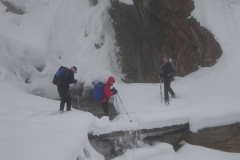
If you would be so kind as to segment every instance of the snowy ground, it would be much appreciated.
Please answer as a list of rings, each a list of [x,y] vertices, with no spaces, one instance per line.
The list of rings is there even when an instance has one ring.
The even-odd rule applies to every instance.
[[[106,11],[110,4],[108,0],[99,0],[99,5],[92,7],[88,1],[68,0],[8,0],[26,13],[22,15],[17,15],[10,12],[5,12],[6,7],[0,3],[0,17],[1,21],[0,28],[0,106],[0,157],[4,160],[13,160],[17,159],[24,160],[74,160],[79,159],[100,160],[105,159],[91,147],[87,137],[88,133],[98,134],[120,130],[130,130],[160,127],[176,124],[189,123],[191,132],[196,132],[201,128],[217,126],[240,122],[240,100],[238,96],[240,76],[238,65],[240,45],[240,22],[239,18],[240,12],[240,5],[230,4],[223,0],[195,0],[196,8],[192,14],[201,24],[212,32],[222,48],[223,54],[216,65],[210,68],[201,68],[196,72],[182,78],[178,78],[172,84],[172,88],[180,98],[172,99],[170,106],[166,106],[160,101],[159,84],[125,84],[119,81],[122,76],[119,72],[118,66],[113,64],[116,60],[115,54],[119,48],[114,46],[114,33],[112,29],[109,16]],[[74,64],[79,68],[76,78],[86,86],[92,87],[91,82],[99,79],[104,80],[110,75],[115,76],[118,81],[115,86],[123,103],[117,98],[117,103],[114,99],[115,107],[120,110],[120,115],[110,122],[106,116],[99,120],[90,113],[74,110],[61,115],[57,113],[59,102],[57,101],[32,95],[35,94],[50,98],[57,98],[56,87],[51,84],[52,76],[58,67],[63,64],[69,67]],[[129,150],[116,160],[144,160],[148,159],[191,160],[225,159],[240,160],[240,154],[222,152],[186,144],[176,153],[169,144],[160,143],[153,146],[145,146],[139,149]],[[132,0],[123,0],[121,1],[131,5]],[[100,49],[94,48],[95,44],[100,44]],[[123,104],[130,116],[126,115]],[[39,72],[36,68],[45,68]]]
[[[173,149],[171,145],[162,143],[159,143],[152,147],[149,146],[138,149],[128,150],[124,155],[114,159],[115,160],[147,160],[145,159],[152,160],[157,160],[161,159],[172,160],[214,160],[212,159],[224,160],[229,159],[234,160],[238,160],[240,155],[240,154],[234,153],[226,153],[214,150],[188,144],[183,145],[181,149],[176,152]]]

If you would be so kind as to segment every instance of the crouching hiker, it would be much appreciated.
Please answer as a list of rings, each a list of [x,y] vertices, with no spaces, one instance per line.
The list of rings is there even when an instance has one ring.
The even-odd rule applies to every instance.
[[[164,55],[163,58],[163,64],[162,64],[160,76],[163,77],[164,81],[164,93],[165,101],[165,105],[169,105],[170,104],[169,99],[168,91],[172,96],[174,98],[176,98],[176,95],[170,86],[171,82],[173,78],[172,70],[173,71],[170,61],[169,63],[169,59],[168,56]]]

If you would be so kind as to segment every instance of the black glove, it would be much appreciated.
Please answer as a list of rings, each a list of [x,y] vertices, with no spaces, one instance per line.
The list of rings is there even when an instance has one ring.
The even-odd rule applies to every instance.
[[[162,73],[160,73],[159,76],[162,77],[165,75]]]
[[[111,91],[114,95],[118,93],[118,91],[113,87],[111,90]]]
[[[115,92],[113,91],[117,90],[113,87],[111,90],[111,92]]]

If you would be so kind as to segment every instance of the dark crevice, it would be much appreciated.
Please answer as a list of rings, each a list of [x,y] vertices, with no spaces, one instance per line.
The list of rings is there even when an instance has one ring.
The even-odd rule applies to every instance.
[[[21,9],[17,9],[14,5],[6,1],[3,1],[1,0],[2,4],[6,6],[7,7],[6,12],[11,12],[15,14],[21,15],[25,14]]]
[[[42,72],[46,66],[46,64],[42,64],[42,65],[35,66],[36,69],[40,72]]]
[[[98,4],[98,0],[89,0],[89,1],[91,8],[92,6],[96,6]]]

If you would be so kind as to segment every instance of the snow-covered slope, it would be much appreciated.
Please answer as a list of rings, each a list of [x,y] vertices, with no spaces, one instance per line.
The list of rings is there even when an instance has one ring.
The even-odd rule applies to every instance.
[[[78,1],[80,0],[71,0],[67,1],[63,0],[10,0],[8,1],[16,7],[26,13],[22,15],[15,14],[11,12],[5,12],[6,6],[0,3],[0,21],[1,19],[0,31],[1,73],[7,72],[12,82],[9,83],[19,83],[26,92],[50,98],[56,98],[57,96],[51,83],[52,78],[57,69],[62,65],[69,67],[75,65],[78,69],[78,73],[76,77],[78,81],[86,86],[92,87],[92,81],[99,80],[103,80],[110,75],[121,78],[120,70],[118,68],[117,62],[115,53],[119,50],[115,46],[114,31],[112,27],[111,20],[107,10],[110,6],[110,1],[106,0],[100,0],[97,6],[91,6],[88,0]]]
[[[6,7],[0,3],[0,120],[0,158],[9,160],[22,159],[26,160],[39,159],[51,160],[55,159],[70,160],[82,159],[97,160],[105,159],[91,147],[87,137],[88,133],[99,134],[119,130],[130,130],[159,127],[176,124],[190,123],[190,130],[196,132],[203,127],[210,127],[240,122],[240,100],[238,96],[240,76],[238,66],[240,43],[240,18],[240,5],[230,4],[226,1],[206,0],[194,0],[196,8],[192,14],[202,25],[211,31],[222,47],[223,53],[217,64],[210,68],[203,68],[183,78],[179,78],[172,83],[172,88],[181,98],[171,100],[171,104],[168,108],[160,101],[159,84],[125,84],[119,81],[115,84],[122,102],[114,99],[115,106],[121,113],[111,123],[106,116],[101,119],[94,117],[91,113],[74,110],[61,115],[57,114],[60,102],[32,95],[33,93],[51,98],[57,98],[57,89],[51,84],[52,76],[60,65],[70,66],[75,65],[79,68],[76,78],[87,86],[92,86],[91,82],[97,79],[104,79],[113,74],[118,80],[122,76],[117,68],[115,52],[119,49],[115,47],[114,32],[111,26],[111,20],[106,10],[110,5],[110,0],[100,0],[96,6],[91,6],[88,0],[7,0],[25,12],[22,16],[9,12],[5,12]],[[158,159],[162,157],[168,157],[168,159],[191,159],[196,157],[200,160],[213,159],[239,159],[240,155],[213,151],[185,144],[182,149],[175,153],[170,145],[164,144],[159,144],[153,147],[147,146],[143,148],[129,151],[119,159]],[[131,0],[120,0],[131,5]],[[129,117],[125,114],[127,110]],[[191,152],[191,156],[187,153]]]

